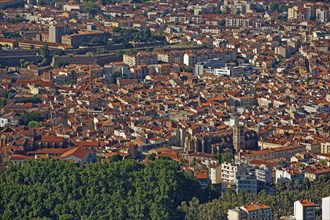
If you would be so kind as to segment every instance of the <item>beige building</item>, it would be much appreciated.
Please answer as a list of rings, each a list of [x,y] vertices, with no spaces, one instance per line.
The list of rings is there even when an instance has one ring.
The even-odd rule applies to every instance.
[[[330,154],[330,142],[323,142],[325,143],[321,143],[321,153],[324,154]]]
[[[61,160],[65,160],[80,164],[81,165],[83,165],[90,162],[95,162],[96,157],[94,152],[91,150],[84,148],[80,147],[76,147],[62,154],[60,157]]]
[[[321,176],[326,176],[330,177],[330,167],[325,167],[321,165],[314,165],[316,166],[306,168],[305,171],[305,178],[310,179],[308,180],[313,181],[317,179]]]
[[[128,65],[131,66],[144,65],[148,65],[157,64],[158,62],[157,54],[143,51],[136,54],[124,54],[123,57],[123,62]]]
[[[245,206],[241,206],[240,208],[236,207],[235,209],[229,209],[227,213],[227,216],[229,220],[269,220],[273,219],[272,216],[272,211],[270,206],[263,204],[250,204]]]
[[[210,165],[209,168],[209,178],[211,182],[211,184],[220,184],[221,180],[221,165],[219,165],[213,164],[215,165]]]
[[[295,19],[297,17],[296,13],[298,9],[298,7],[296,6],[293,7],[288,9],[288,19]]]

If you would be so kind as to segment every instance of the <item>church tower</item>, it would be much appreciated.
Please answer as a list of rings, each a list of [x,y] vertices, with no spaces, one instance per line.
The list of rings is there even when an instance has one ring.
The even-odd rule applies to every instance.
[[[236,152],[239,152],[240,150],[240,149],[244,148],[244,126],[239,123],[239,116],[235,105],[234,107],[234,111],[232,115],[231,122],[232,120],[233,138],[233,145]]]

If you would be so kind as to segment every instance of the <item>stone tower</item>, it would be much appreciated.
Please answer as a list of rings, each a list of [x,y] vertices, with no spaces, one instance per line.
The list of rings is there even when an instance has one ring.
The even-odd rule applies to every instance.
[[[231,119],[233,122],[232,128],[233,130],[233,145],[236,152],[239,152],[244,146],[244,126],[239,123],[239,116],[235,105],[234,107],[234,111],[232,115],[232,119]]]

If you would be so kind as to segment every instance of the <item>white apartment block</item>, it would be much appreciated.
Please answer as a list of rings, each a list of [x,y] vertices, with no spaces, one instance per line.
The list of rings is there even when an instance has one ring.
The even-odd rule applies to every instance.
[[[325,9],[321,9],[320,8],[316,9],[316,20],[320,21],[321,22],[328,22],[330,19],[330,11]]]
[[[309,201],[305,200],[299,200],[294,202],[294,215],[296,219],[297,220],[314,220],[316,219],[315,212],[315,204]]]
[[[214,75],[218,76],[227,75],[233,77],[237,77],[245,74],[249,74],[252,73],[253,67],[251,64],[243,64],[239,66],[226,66],[222,68],[215,68],[214,71]]]
[[[329,220],[330,218],[330,196],[327,197],[323,198],[322,199],[322,220]]]
[[[232,18],[226,18],[225,23],[226,21],[226,27],[244,27],[253,26],[253,22],[248,18],[240,17],[236,17]]]
[[[300,180],[302,183],[304,180],[304,171],[300,170],[288,169],[277,169],[276,172],[276,180],[275,178],[276,184],[280,182],[287,182],[289,181],[294,182]]]
[[[228,184],[232,186],[235,186],[236,192],[239,192],[240,190],[244,190],[248,191],[252,193],[257,193],[257,179],[255,173],[255,169],[251,166],[245,163],[241,163],[236,161],[237,162],[229,163],[222,163],[221,166],[221,181]]]
[[[5,127],[9,122],[7,118],[0,118],[0,127]]]
[[[236,173],[238,169],[239,165],[240,164],[234,163],[222,163],[221,166],[221,180],[224,182],[234,184],[236,179]]]
[[[272,169],[265,166],[261,166],[257,168],[256,169],[255,171],[257,180],[265,183],[270,184],[272,183]]]

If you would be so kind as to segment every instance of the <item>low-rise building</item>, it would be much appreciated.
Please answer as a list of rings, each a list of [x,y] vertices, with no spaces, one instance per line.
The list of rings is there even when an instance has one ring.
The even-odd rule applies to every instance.
[[[18,47],[18,41],[14,39],[4,38],[0,38],[0,46],[12,48],[14,48]]]
[[[263,204],[250,204],[244,206],[233,208],[235,209],[229,209],[227,213],[227,218],[230,220],[272,220],[272,210],[270,206]]]
[[[300,181],[302,184],[304,180],[304,170],[299,169],[287,168],[285,169],[277,169],[276,172],[276,183],[282,182],[286,182],[290,181],[293,182]]]

